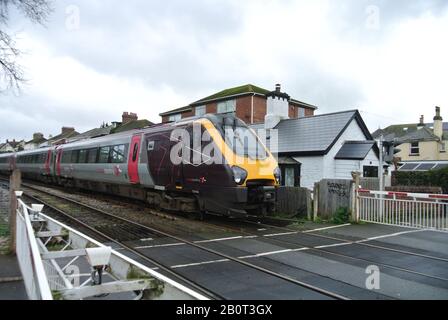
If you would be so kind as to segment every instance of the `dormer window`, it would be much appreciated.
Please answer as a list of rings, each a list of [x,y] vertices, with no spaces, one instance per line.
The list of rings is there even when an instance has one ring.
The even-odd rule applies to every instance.
[[[195,115],[198,116],[202,116],[206,114],[206,107],[204,104],[203,106],[199,106],[195,108]]]

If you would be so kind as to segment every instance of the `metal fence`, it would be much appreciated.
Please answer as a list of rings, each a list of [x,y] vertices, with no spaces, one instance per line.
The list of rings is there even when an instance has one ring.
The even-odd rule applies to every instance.
[[[27,206],[19,199],[18,204],[16,228],[16,235],[17,243],[16,252],[21,272],[24,280],[25,286],[29,299],[34,300],[53,300],[52,294],[49,287],[45,271],[37,243],[31,223]]]
[[[359,189],[357,197],[357,210],[358,218],[362,221],[424,229],[433,229],[448,232],[448,195],[412,193],[392,192],[369,191],[371,190]]]

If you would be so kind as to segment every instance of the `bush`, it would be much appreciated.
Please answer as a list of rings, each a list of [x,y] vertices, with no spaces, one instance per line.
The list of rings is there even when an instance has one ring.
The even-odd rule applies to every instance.
[[[444,193],[448,193],[448,167],[443,169],[423,172],[413,172],[395,171],[393,174],[393,186],[420,186],[437,187],[441,187]]]
[[[346,207],[340,207],[335,213],[333,217],[333,223],[338,224],[344,224],[349,222],[350,218],[350,213],[348,208]]]

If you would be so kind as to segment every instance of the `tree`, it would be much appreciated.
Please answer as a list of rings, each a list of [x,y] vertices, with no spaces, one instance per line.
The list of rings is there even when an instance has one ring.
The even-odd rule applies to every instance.
[[[21,52],[17,49],[14,37],[8,34],[5,30],[9,20],[9,14],[12,7],[15,7],[19,12],[23,14],[34,23],[43,24],[52,10],[50,3],[50,0],[0,0],[0,92],[10,89],[19,89],[21,84],[25,81],[24,73],[22,67],[17,63],[17,59]]]

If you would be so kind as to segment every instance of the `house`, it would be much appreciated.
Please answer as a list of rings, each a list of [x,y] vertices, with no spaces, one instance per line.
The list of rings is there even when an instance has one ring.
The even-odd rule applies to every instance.
[[[21,151],[24,150],[25,144],[25,140],[17,141],[14,139],[11,141],[7,139],[5,143],[1,144],[0,145],[0,153],[4,153]]]
[[[218,113],[233,113],[248,124],[252,124],[264,122],[267,111],[267,102],[270,91],[251,84],[247,84],[242,86],[226,89],[192,103],[187,106],[166,112],[160,114],[163,123],[168,122],[175,121],[193,116],[200,116],[209,113],[215,114]],[[287,110],[289,118],[300,118],[313,115],[317,107],[292,98],[288,97],[288,103]],[[280,93],[281,87],[277,83],[276,90]]]
[[[110,133],[118,133],[136,129],[140,129],[149,126],[153,125],[155,124],[145,119],[141,119],[141,120],[138,119],[138,115],[136,113],[132,113],[124,112],[122,115],[122,122],[120,123],[115,123],[114,128],[111,129]]]
[[[334,179],[352,179],[352,171],[360,171],[365,177],[378,177],[379,157],[379,149],[364,122],[359,112],[355,110],[321,115],[314,115],[316,107],[291,98],[288,94],[281,91],[281,86],[277,84],[274,91],[270,91],[251,85],[239,87],[225,90],[196,102],[186,107],[174,110],[161,114],[163,121],[174,121],[188,117],[205,113],[231,113],[242,119],[256,130],[264,130],[258,135],[268,137],[267,144],[274,153],[278,152],[283,184],[287,186],[300,186],[312,189],[315,183],[325,178]]]
[[[397,148],[401,150],[395,156],[401,164],[405,164],[409,162],[434,163],[448,161],[448,123],[443,123],[443,119],[441,116],[441,108],[435,107],[435,116],[432,123],[425,123],[424,116],[421,116],[419,123],[405,124],[398,124],[392,125],[384,129],[379,129],[373,133],[373,138],[378,139],[383,136],[384,141],[394,142],[398,144]]]
[[[62,127],[61,132],[61,133],[53,137],[49,137],[49,138],[46,142],[41,145],[41,147],[46,146],[50,146],[64,144],[68,142],[71,139],[80,134],[72,127]]]
[[[24,150],[33,150],[39,148],[40,146],[41,145],[47,141],[47,139],[45,139],[43,134],[41,133],[34,133],[33,135],[33,139],[25,143]]]
[[[352,179],[352,172],[356,171],[361,173],[363,177],[378,177],[379,159],[379,149],[363,120],[360,114],[357,110],[346,111],[295,119],[282,119],[276,125],[266,127],[266,123],[252,126],[254,130],[275,129],[278,136],[277,146],[273,147],[273,142],[269,141],[270,150],[277,150],[279,165],[282,172],[282,184],[288,186],[298,186],[313,189],[314,183],[324,179]]]

